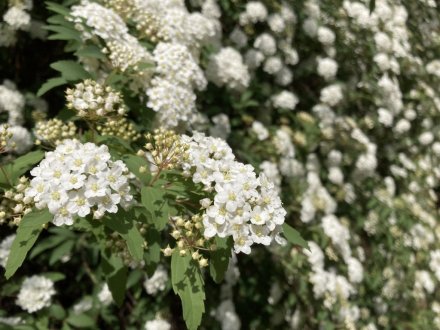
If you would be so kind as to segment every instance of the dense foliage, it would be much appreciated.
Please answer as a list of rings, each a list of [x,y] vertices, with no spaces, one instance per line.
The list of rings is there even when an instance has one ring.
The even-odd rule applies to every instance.
[[[42,3],[30,0],[11,0],[0,3],[0,75],[4,78],[0,90],[0,265],[6,271],[0,281],[0,325],[16,329],[210,329],[440,329],[440,226],[438,221],[440,140],[440,12],[435,0],[254,1],[224,0],[70,0]]]

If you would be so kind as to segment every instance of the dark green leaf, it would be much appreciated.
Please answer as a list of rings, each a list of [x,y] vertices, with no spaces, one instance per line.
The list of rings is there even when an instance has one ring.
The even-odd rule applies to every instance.
[[[309,249],[308,244],[301,236],[298,231],[286,223],[284,223],[282,227],[283,227],[283,229],[284,235],[289,242],[295,245],[301,246],[302,247],[306,249]]]
[[[13,242],[6,266],[5,278],[9,279],[22,264],[25,259],[28,252],[32,247],[36,241],[44,225],[51,221],[53,217],[47,209],[37,211],[33,211],[25,215],[21,221],[18,228],[16,237]]]
[[[222,282],[229,264],[229,260],[231,256],[232,241],[231,237],[227,238],[216,237],[215,240],[216,247],[217,247],[215,251],[211,252],[210,265],[210,273],[215,282],[218,283]]]
[[[121,258],[115,255],[110,255],[110,256],[105,253],[102,254],[103,257],[101,266],[106,278],[109,289],[115,302],[119,306],[121,306],[124,300],[125,296],[127,277],[127,268],[124,264]]]
[[[135,218],[133,212],[128,212],[121,209],[117,213],[113,215],[108,217],[103,223],[110,228],[118,233],[126,242],[129,251],[132,257],[137,261],[143,260],[144,246],[144,240],[140,233],[135,224]]]
[[[58,86],[65,85],[67,82],[65,78],[61,77],[55,77],[57,78],[52,78],[46,81],[40,88],[37,93],[37,96],[40,97],[50,90]]]
[[[106,58],[105,56],[97,46],[93,45],[88,45],[83,48],[76,51],[75,55],[85,57],[89,57],[93,58],[102,59],[104,60]]]
[[[160,232],[153,228],[148,228],[146,235],[147,245],[147,249],[145,254],[146,267],[146,271],[149,277],[153,275],[160,260],[161,253],[160,249],[161,249],[160,243],[161,241],[161,237]]]
[[[69,254],[70,254],[71,251],[75,243],[76,242],[72,240],[68,240],[63,243],[64,244],[59,245],[56,249],[54,249],[50,257],[49,261],[49,265],[53,265],[63,257]]]

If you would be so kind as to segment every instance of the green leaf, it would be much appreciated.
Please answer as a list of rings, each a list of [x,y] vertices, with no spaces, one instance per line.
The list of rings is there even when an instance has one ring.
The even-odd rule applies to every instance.
[[[72,240],[68,240],[63,243],[64,244],[59,245],[56,249],[54,249],[50,257],[49,261],[49,265],[53,265],[63,257],[69,254],[73,247],[75,243],[76,242]]]
[[[77,30],[63,26],[60,26],[50,25],[45,27],[45,29],[50,31],[57,32],[57,33],[52,35],[57,36],[53,39],[51,40],[73,40],[82,41],[81,36],[79,32]],[[47,38],[51,39],[51,37]]]
[[[49,314],[53,317],[58,320],[62,320],[65,318],[66,314],[66,312],[62,306],[58,304],[52,304],[49,308]]]
[[[66,275],[62,273],[56,272],[48,272],[41,275],[43,275],[51,280],[55,282],[63,280],[66,278]]]
[[[210,265],[210,273],[215,282],[218,283],[222,282],[229,264],[229,260],[231,256],[231,249],[233,244],[231,237],[225,238],[215,237],[216,250],[211,252]]]
[[[18,228],[15,240],[13,242],[6,266],[5,278],[9,279],[22,264],[25,259],[28,252],[35,243],[44,225],[51,221],[53,217],[47,209],[37,211],[33,211],[25,215],[22,219]]]
[[[58,61],[51,64],[50,67],[61,73],[62,77],[68,81],[73,81],[85,79],[90,78],[90,74],[82,67],[80,63],[70,60],[65,60],[61,61]]]
[[[161,237],[160,232],[153,228],[148,228],[146,235],[147,245],[147,249],[145,254],[146,270],[148,276],[152,276],[154,273],[160,260],[161,254],[160,248],[161,248],[160,241],[161,243]]]
[[[370,15],[375,9],[376,5],[376,1],[374,0],[370,0],[369,7]]]
[[[70,13],[68,9],[68,8],[65,7],[56,3],[48,1],[46,1],[46,5],[49,10],[55,12],[64,16],[68,16]]]
[[[100,48],[94,45],[88,45],[81,49],[75,52],[76,57],[77,56],[88,57],[106,60],[106,56],[101,52]]]
[[[117,213],[113,215],[108,217],[103,223],[110,228],[118,233],[126,242],[129,251],[132,257],[137,261],[142,261],[144,252],[144,240],[142,236],[137,228],[135,224],[135,218],[133,212],[128,212],[122,209],[120,209]]]
[[[309,249],[308,244],[301,236],[298,231],[286,223],[284,223],[282,227],[283,227],[283,229],[284,235],[289,242],[295,245],[301,246],[302,247],[306,249]]]
[[[106,253],[102,253],[103,258],[101,266],[106,278],[107,283],[110,291],[115,302],[118,306],[121,306],[124,300],[125,296],[128,269],[124,264],[121,258],[115,255],[109,255]]]
[[[149,165],[145,157],[142,157],[134,155],[128,154],[123,157],[123,161],[127,166],[131,173],[132,172],[143,184],[147,185],[150,182],[151,176],[150,172],[141,173],[139,172],[139,168],[143,166],[147,168],[148,170]]]
[[[67,319],[66,321],[71,325],[78,328],[95,328],[96,324],[95,325],[95,320],[86,314],[71,314]]]
[[[201,322],[203,314],[205,310],[204,304],[205,296],[203,279],[199,267],[189,255],[182,258],[177,250],[172,254],[171,267],[171,274],[172,286],[175,293],[179,295],[182,303],[183,316],[189,330],[193,330],[197,329]]]
[[[152,217],[152,223],[155,227],[159,231],[163,230],[166,226],[170,215],[170,210],[169,205],[165,197],[166,191],[165,189],[157,187],[142,187],[141,192],[141,200],[144,207],[151,213]]]
[[[40,97],[50,90],[56,87],[67,84],[67,80],[65,78],[61,77],[55,77],[57,78],[52,78],[46,81],[40,88],[37,93],[37,96]]]
[[[17,179],[31,168],[37,163],[44,157],[44,152],[37,150],[39,151],[30,152],[16,159],[11,163],[3,166],[4,172],[0,171],[0,184],[5,185],[9,187],[9,183],[16,184]],[[6,178],[4,171],[7,176]]]
[[[53,248],[65,241],[65,237],[61,236],[52,236],[43,240],[36,245],[31,251],[29,255],[29,259],[33,259],[34,258],[40,254],[45,251]]]

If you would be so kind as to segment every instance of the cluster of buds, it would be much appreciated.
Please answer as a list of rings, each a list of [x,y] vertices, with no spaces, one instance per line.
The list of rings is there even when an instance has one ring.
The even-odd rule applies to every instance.
[[[155,16],[150,13],[142,12],[137,17],[137,21],[136,28],[140,33],[140,37],[144,37],[153,43],[157,43],[161,41],[168,41],[169,38],[165,31],[161,28],[159,20]]]
[[[65,139],[70,139],[75,137],[76,133],[76,127],[72,121],[66,124],[60,120],[56,118],[48,120],[42,121],[37,122],[35,128],[34,132],[37,139],[35,143],[38,145],[43,143],[48,145],[55,146],[62,142]]]
[[[198,251],[207,250],[214,250],[215,246],[211,241],[204,238],[203,233],[203,228],[202,215],[196,214],[190,218],[178,217],[173,217],[172,230],[171,235],[177,242],[177,247],[181,256],[186,256],[187,254],[191,254],[192,259],[198,262],[200,267],[204,267],[208,266],[208,260]]]
[[[5,153],[15,148],[15,143],[12,141],[10,141],[12,137],[12,133],[9,129],[9,125],[7,124],[3,124],[5,125],[0,126],[0,154]]]
[[[141,136],[136,129],[135,126],[124,117],[116,117],[114,118],[110,118],[103,124],[96,127],[98,132],[102,135],[116,136],[120,138],[129,142],[133,142],[139,139]]]
[[[173,131],[161,128],[155,130],[153,135],[149,133],[145,136],[147,142],[144,147],[148,151],[138,150],[138,156],[146,156],[149,161],[160,170],[171,170],[179,166],[181,162],[187,160],[189,146],[185,143],[182,142],[180,136]]]
[[[21,177],[19,180],[19,184],[11,189],[5,192],[1,199],[0,204],[0,224],[7,222],[12,225],[19,225],[20,222],[23,216],[31,211],[34,204],[32,199],[24,196],[24,192],[29,186],[29,180],[25,177]]]
[[[113,115],[122,115],[126,113],[126,110],[121,93],[108,86],[104,86],[92,80],[88,79],[83,82],[76,84],[73,89],[67,89],[66,92],[67,107],[76,111],[78,116],[90,120],[96,120],[100,119],[104,116]]]
[[[104,0],[103,3],[106,7],[111,9],[117,13],[122,19],[126,20],[130,18],[134,15],[134,11],[135,9],[133,0]]]

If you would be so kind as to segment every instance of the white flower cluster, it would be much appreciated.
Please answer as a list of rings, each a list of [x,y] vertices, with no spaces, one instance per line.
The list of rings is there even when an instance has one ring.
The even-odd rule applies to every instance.
[[[187,47],[182,44],[176,43],[166,43],[162,42],[158,44],[153,53],[156,64],[156,74],[151,83],[152,86],[146,90],[149,100],[147,106],[158,112],[159,121],[162,126],[167,127],[175,127],[181,122],[191,121],[191,119],[197,112],[195,104],[196,96],[193,91],[193,87],[199,90],[205,89],[207,82],[201,69]]]
[[[109,115],[123,115],[126,111],[121,94],[109,86],[104,86],[92,80],[87,79],[83,82],[76,84],[73,89],[67,89],[66,92],[67,107],[70,109],[74,109],[80,117],[84,117],[92,119],[97,117],[101,117]]]
[[[9,126],[8,130],[12,135],[11,139],[8,142],[7,148],[6,146],[7,151],[13,152],[18,154],[22,154],[30,150],[33,145],[32,137],[29,131],[25,128],[21,126]],[[2,131],[5,126],[4,124],[0,124],[0,131]]]
[[[1,243],[0,244],[0,266],[5,267],[7,262],[7,261],[10,251],[12,244],[16,236],[15,234],[12,234],[3,239]]]
[[[35,177],[30,181],[30,186],[25,192],[25,198],[34,201],[37,208],[41,209],[48,207],[50,213],[54,215],[52,222],[58,226],[65,224],[72,225],[75,216],[84,217],[92,213],[95,218],[100,218],[106,213],[117,213],[119,204],[125,208],[129,205],[133,198],[130,192],[129,180],[131,176],[125,164],[121,161],[112,161],[107,145],[98,146],[92,143],[81,144],[78,140],[66,139],[52,152],[47,152],[45,157],[38,166],[31,170],[31,175]]]
[[[108,49],[104,49],[104,52],[110,52],[109,56],[113,65],[123,71],[130,67],[135,67],[141,63],[151,63],[152,59],[151,54],[142,46],[136,38],[129,34],[128,29],[125,23],[114,11],[97,3],[83,0],[80,5],[73,6],[70,15],[69,19],[75,23],[75,28],[80,31],[82,36],[85,40],[90,39],[96,36],[104,40]]]
[[[151,278],[146,278],[143,285],[146,291],[149,295],[155,295],[159,292],[165,290],[166,286],[168,282],[169,278],[168,274],[166,270],[163,266],[159,265]]]
[[[211,57],[206,72],[208,79],[218,86],[225,86],[231,89],[240,91],[248,87],[250,81],[250,77],[247,66],[243,63],[243,59],[240,53],[232,47],[227,47],[222,49]]]
[[[10,7],[6,12],[3,17],[4,21],[8,24],[11,29],[16,30],[28,30],[30,26],[31,22],[31,18],[28,12],[26,12],[26,9],[32,9],[22,4]]]
[[[260,122],[258,121],[254,121],[252,124],[251,130],[257,135],[258,140],[262,141],[267,139],[269,136],[269,132],[265,126]]]
[[[204,234],[208,238],[216,236],[223,237],[232,236],[234,240],[234,249],[236,253],[242,252],[247,254],[251,253],[251,247],[254,243],[268,245],[275,239],[279,244],[284,240],[279,236],[286,212],[282,207],[280,198],[273,183],[269,182],[263,174],[257,177],[252,166],[243,164],[236,161],[231,149],[225,141],[217,138],[207,137],[203,134],[195,132],[192,137],[182,136],[183,142],[189,144],[189,158],[182,165],[184,172],[192,176],[194,183],[202,183],[208,191],[216,191],[213,201],[203,201],[207,212],[203,214]]]
[[[52,297],[56,292],[54,288],[54,282],[47,278],[43,276],[34,275],[25,279],[22,285],[18,294],[16,304],[29,313],[33,313],[46,307],[50,306]]]
[[[107,283],[104,283],[104,284],[98,294],[98,299],[101,304],[105,306],[107,306],[111,304],[114,301],[110,290]]]
[[[299,101],[296,95],[291,92],[285,90],[277,94],[272,97],[272,102],[274,107],[278,109],[294,110]]]
[[[18,126],[23,124],[23,112],[25,105],[25,99],[23,95],[18,91],[13,83],[7,80],[5,80],[1,86],[0,84],[0,112],[8,112],[8,124],[12,126]]]
[[[167,320],[160,318],[156,318],[152,320],[148,320],[145,324],[145,330],[169,330],[171,329],[171,325]]]
[[[267,9],[262,2],[256,1],[250,1],[246,3],[245,11],[244,12],[240,14],[240,19],[239,17],[240,23],[241,25],[245,25],[251,23],[256,24],[254,23],[266,21],[265,20],[267,19],[268,13]]]

